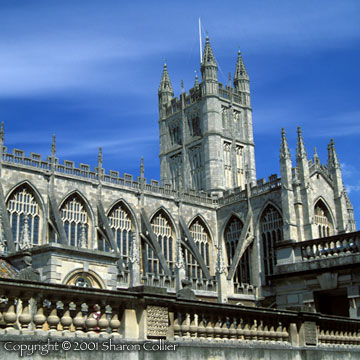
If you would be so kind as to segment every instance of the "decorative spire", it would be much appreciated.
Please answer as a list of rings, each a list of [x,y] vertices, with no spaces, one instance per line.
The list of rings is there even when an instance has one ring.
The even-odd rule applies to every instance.
[[[162,76],[158,92],[160,93],[165,92],[171,93],[173,97],[173,90],[170,79],[167,69],[167,65],[168,64],[164,63]]]
[[[141,183],[140,184],[142,188],[144,185],[144,161],[143,157],[141,157],[140,166],[140,179]]]
[[[217,256],[216,269],[216,273],[221,274],[226,273],[226,267],[224,261],[222,250],[222,246],[221,245],[217,245],[219,246],[216,246],[217,250]]]
[[[242,56],[240,50],[238,51],[238,55],[236,67],[234,77],[234,86],[237,87],[237,84],[239,80],[241,80],[246,79],[244,80],[249,80],[249,76],[246,69]]]
[[[138,244],[135,238],[134,238],[132,242],[131,242],[129,254],[129,261],[133,264],[135,263],[140,264],[140,253],[139,249]]]
[[[307,156],[303,139],[300,125],[297,129],[298,137],[297,144],[297,148],[296,155],[297,153],[297,158],[301,158],[301,159],[305,158],[306,160]]]
[[[176,254],[176,267],[179,269],[185,269],[185,265],[180,241],[178,239],[177,243]]]
[[[86,231],[86,227],[85,223],[81,223],[80,228],[81,231],[79,240],[79,244],[78,244],[80,248],[87,248],[87,240]]]
[[[2,120],[1,124],[0,133],[0,140],[2,144],[4,141],[4,123]]]
[[[2,221],[3,220],[3,216],[1,206],[0,208],[0,254],[4,254],[6,251],[6,242],[4,232]]]
[[[206,36],[206,41],[203,55],[202,60],[202,66],[211,65],[218,67],[217,66],[217,65],[213,51],[211,47],[210,41],[208,36]]]
[[[340,164],[337,156],[335,148],[334,139],[332,139],[331,138],[330,143],[328,146],[328,168],[340,168]]]
[[[56,151],[56,138],[54,133],[52,137],[51,153],[53,158],[55,157]]]
[[[101,169],[102,167],[103,158],[102,151],[102,147],[99,147],[98,156],[98,168]]]
[[[290,159],[291,157],[288,144],[287,142],[285,129],[283,128],[282,127],[281,134],[281,140],[280,157],[282,159]]]
[[[20,238],[19,245],[19,249],[22,250],[31,248],[31,245],[30,232],[28,220],[28,214],[24,214],[24,221]]]
[[[318,166],[320,165],[320,159],[317,152],[317,148],[315,146],[314,148],[313,163]]]
[[[194,88],[197,88],[195,89],[199,88],[199,80],[196,70],[195,72],[195,77]]]

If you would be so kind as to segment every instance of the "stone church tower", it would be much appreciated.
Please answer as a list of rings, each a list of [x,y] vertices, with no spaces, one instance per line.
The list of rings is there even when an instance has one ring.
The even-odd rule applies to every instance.
[[[244,186],[248,182],[256,184],[256,176],[252,120],[252,112],[250,100],[249,78],[240,51],[238,55],[232,87],[230,77],[228,85],[224,87],[218,81],[217,73],[218,67],[209,39],[207,37],[201,65],[201,84],[196,75],[194,87],[187,94],[183,88],[179,99],[175,97],[167,69],[165,63],[158,93],[159,97],[159,120],[161,179],[162,184],[170,184],[175,188],[202,190],[213,193],[221,193],[226,190]]]

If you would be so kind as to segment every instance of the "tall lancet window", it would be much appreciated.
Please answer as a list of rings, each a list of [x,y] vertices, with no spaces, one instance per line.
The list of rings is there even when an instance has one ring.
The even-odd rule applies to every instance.
[[[39,231],[40,227],[40,210],[39,205],[35,199],[32,191],[30,187],[26,185],[24,185],[14,190],[7,203],[7,209],[9,214],[10,224],[11,227],[16,250],[28,248],[35,245],[39,245],[40,241]]]
[[[75,194],[70,197],[62,206],[60,211],[69,245],[81,248],[89,248],[89,217],[85,208],[85,204],[79,196]]]
[[[167,217],[164,212],[160,211],[159,213],[152,218],[151,223],[153,231],[156,237],[166,261],[169,268],[173,273],[175,264],[174,237],[174,233],[169,221]],[[149,245],[145,243],[145,268],[147,273],[151,273],[156,275],[165,273],[164,272],[157,257],[155,253]]]
[[[117,246],[118,250],[122,257],[124,265],[128,265],[128,259],[133,238],[133,225],[129,213],[125,209],[124,205],[121,203],[114,206],[109,214],[108,218],[110,223],[110,228],[112,229]]]
[[[231,188],[232,186],[232,176],[231,157],[231,143],[224,142],[223,146],[224,154],[224,162],[225,180],[225,184],[226,188]]]
[[[190,227],[190,232],[195,243],[198,248],[206,266],[210,272],[211,252],[211,246],[210,237],[208,232],[203,223],[200,219],[195,219],[192,223]],[[184,255],[186,266],[186,274],[188,278],[193,280],[200,279],[204,278],[201,268],[191,252],[186,249],[185,248]]]
[[[330,213],[328,209],[322,200],[318,200],[315,206],[315,222],[317,226],[318,230],[318,236],[319,238],[323,237],[327,237],[333,235],[333,224],[331,218]]]
[[[237,218],[234,215],[229,221],[225,229],[225,242],[227,254],[229,269],[231,265],[235,254],[235,252],[240,239],[243,226],[242,222]],[[245,283],[249,284],[252,282],[251,267],[251,257],[252,245],[249,245],[245,251],[240,260],[234,275],[233,282],[238,284]]]
[[[264,272],[265,276],[270,275],[274,273],[274,268],[276,264],[276,259],[275,244],[283,239],[283,221],[281,216],[279,212],[272,205],[268,205],[264,211],[261,218],[260,223],[260,228],[263,250],[263,258]]]

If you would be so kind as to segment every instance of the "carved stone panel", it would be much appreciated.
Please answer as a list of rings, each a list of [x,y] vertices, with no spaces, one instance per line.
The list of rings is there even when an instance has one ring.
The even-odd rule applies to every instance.
[[[305,341],[305,345],[316,346],[317,344],[317,330],[316,323],[314,322],[304,322],[304,331]]]
[[[166,337],[168,329],[168,308],[166,307],[147,305],[147,333],[148,337]]]

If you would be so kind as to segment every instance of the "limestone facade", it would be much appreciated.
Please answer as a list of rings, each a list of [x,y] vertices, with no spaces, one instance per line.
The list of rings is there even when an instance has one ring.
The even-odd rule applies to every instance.
[[[181,279],[189,279],[198,298],[212,301],[302,309],[309,309],[306,299],[321,296],[322,284],[337,276],[350,306],[359,306],[353,302],[360,283],[359,277],[348,276],[350,270],[336,270],[349,264],[357,269],[359,246],[356,235],[345,245],[340,237],[355,231],[353,208],[342,182],[342,175],[333,140],[329,143],[327,165],[323,164],[315,152],[313,159],[308,158],[300,128],[298,132],[296,167],[292,163],[285,132],[281,136],[280,162],[281,176],[271,175],[268,180],[256,180],[256,173],[249,80],[242,56],[239,52],[233,82],[225,87],[217,81],[217,64],[208,38],[201,67],[202,81],[197,78],[188,95],[183,89],[180,99],[175,98],[166,64],[163,72],[159,89],[159,121],[161,184],[153,180],[147,182],[141,162],[141,176],[136,179],[126,173],[122,178],[117,171],[106,172],[102,167],[102,152],[99,148],[98,166],[93,170],[86,164],[75,165],[71,160],[60,162],[56,155],[55,137],[52,144],[51,156],[44,160],[36,152],[27,156],[20,150],[7,151],[3,126],[1,130],[0,199],[0,248],[3,256],[20,268],[21,253],[31,250],[34,264],[44,282],[115,290],[144,285],[166,288],[169,294],[180,290]],[[313,241],[311,249],[320,245],[315,239],[335,237],[334,251],[324,257],[325,245],[312,257],[303,255],[301,245]],[[306,275],[312,286],[305,286],[298,263],[308,267]],[[297,285],[289,284],[285,278],[292,265]],[[309,264],[314,261],[325,265],[313,275]],[[325,264],[341,247],[338,264]],[[337,289],[338,285],[325,285],[325,289]],[[350,312],[351,317],[359,317],[357,310]]]

